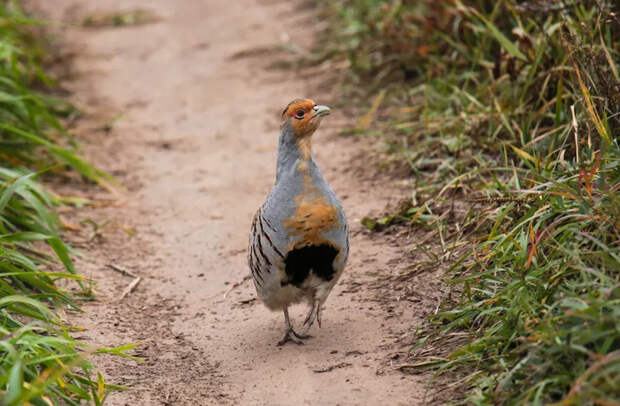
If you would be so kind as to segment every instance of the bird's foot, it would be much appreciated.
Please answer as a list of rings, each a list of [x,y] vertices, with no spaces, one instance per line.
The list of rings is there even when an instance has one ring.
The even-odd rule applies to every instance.
[[[303,340],[307,339],[312,338],[312,336],[306,332],[307,333],[300,334],[294,331],[292,331],[292,334],[299,339]]]
[[[307,339],[312,337],[311,336],[307,334],[299,334],[295,332],[292,328],[286,330],[284,337],[278,342],[278,346],[281,346],[285,344],[289,341],[299,345],[303,345],[305,343],[301,340]]]

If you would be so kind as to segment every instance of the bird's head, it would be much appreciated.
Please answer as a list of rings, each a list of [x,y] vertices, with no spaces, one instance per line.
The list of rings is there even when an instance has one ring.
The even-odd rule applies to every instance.
[[[313,100],[307,99],[296,99],[289,103],[285,108],[282,114],[282,129],[291,129],[297,140],[308,138],[313,134],[318,127],[322,117],[329,114],[330,110],[327,106],[317,105]]]

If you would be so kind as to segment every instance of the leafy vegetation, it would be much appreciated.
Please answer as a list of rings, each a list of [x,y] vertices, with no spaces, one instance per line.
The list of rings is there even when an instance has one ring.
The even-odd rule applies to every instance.
[[[427,320],[414,351],[432,343],[458,342],[449,353],[419,362],[417,366],[459,373],[464,404],[614,404],[620,396],[620,206],[618,194],[620,187],[620,11],[616,2],[580,0],[555,2],[500,0],[451,0],[443,2],[404,0],[323,0],[320,7],[330,23],[313,61],[338,60],[348,94],[375,99],[357,129],[365,129],[375,115],[371,133],[380,135],[410,168],[414,189],[410,204],[395,215],[364,223],[370,227],[405,221],[442,244],[425,263],[433,267],[446,262],[460,298],[456,303],[444,303],[440,312]]]
[[[77,275],[70,257],[70,249],[59,236],[59,219],[53,214],[54,199],[34,179],[48,168],[60,169],[68,167],[95,181],[103,181],[104,175],[76,155],[70,147],[74,143],[57,118],[68,111],[68,105],[61,100],[36,92],[33,88],[51,84],[37,63],[41,48],[32,34],[26,27],[39,24],[20,12],[15,2],[1,0],[0,5],[0,405],[45,405],[56,404],[79,405],[86,401],[101,405],[112,386],[105,384],[103,378],[85,359],[89,352],[106,351],[119,353],[120,349],[90,349],[70,336],[71,327],[54,311],[59,306],[78,307],[70,295],[57,287],[58,279],[77,280],[81,285],[83,278]]]

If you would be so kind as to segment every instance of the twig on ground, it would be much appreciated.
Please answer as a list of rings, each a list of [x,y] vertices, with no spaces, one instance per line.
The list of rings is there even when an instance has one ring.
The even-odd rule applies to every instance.
[[[438,315],[437,314],[439,311],[441,303],[441,296],[440,296],[436,299],[438,299],[436,308],[434,314],[434,315]]]
[[[125,269],[118,266],[114,264],[107,264],[106,266],[111,269],[117,272],[123,274],[121,275],[128,276],[134,278],[138,278],[138,276],[130,272]]]
[[[351,363],[343,362],[330,366],[325,368],[317,369],[313,369],[314,374],[315,373],[322,373],[329,372],[335,369],[341,368],[348,367],[352,365]]]
[[[440,365],[441,363],[446,362],[446,359],[434,357],[430,357],[433,358],[418,363],[412,364],[403,364],[393,367],[394,370],[398,370],[404,372],[407,370],[414,370],[418,369],[419,370],[427,367],[431,367],[436,365]],[[423,370],[419,371],[423,373]]]
[[[226,299],[227,295],[231,292],[236,288],[240,286],[248,280],[250,279],[250,275],[247,275],[243,277],[241,281],[234,283],[224,294],[223,298]]]
[[[119,299],[119,301],[122,301],[127,295],[133,291],[140,282],[142,278],[140,277],[136,277],[125,289]]]

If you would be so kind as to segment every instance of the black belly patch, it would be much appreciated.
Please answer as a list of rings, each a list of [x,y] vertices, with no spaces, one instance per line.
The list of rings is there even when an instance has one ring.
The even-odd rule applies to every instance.
[[[340,251],[328,244],[321,244],[323,245],[310,246],[294,249],[288,252],[284,261],[285,265],[286,279],[281,282],[282,287],[289,284],[300,287],[307,278],[311,270],[317,276],[326,281],[332,280],[334,273],[333,261]]]

